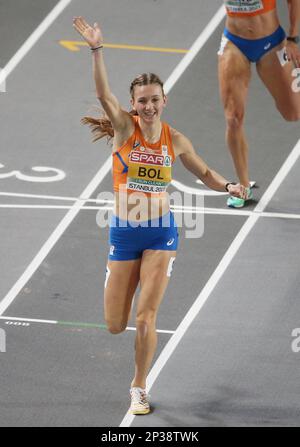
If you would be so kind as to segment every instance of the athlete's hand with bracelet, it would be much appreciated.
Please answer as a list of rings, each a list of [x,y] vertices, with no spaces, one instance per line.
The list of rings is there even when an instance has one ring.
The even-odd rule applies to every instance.
[[[103,38],[101,30],[98,24],[96,23],[95,22],[93,27],[88,24],[83,17],[74,17],[73,22],[73,26],[76,30],[84,39],[88,44],[92,50],[96,50],[102,48],[103,46]]]

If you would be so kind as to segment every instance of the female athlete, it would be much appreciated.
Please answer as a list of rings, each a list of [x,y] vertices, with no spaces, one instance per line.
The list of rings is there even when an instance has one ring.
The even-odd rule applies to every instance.
[[[230,196],[227,201],[227,206],[238,208],[244,206],[246,201],[252,199],[253,195],[250,186],[248,168],[248,145],[244,129],[244,119],[247,95],[251,76],[251,63],[255,63],[258,74],[261,79],[273,97],[277,108],[286,121],[296,121],[300,119],[300,86],[296,78],[300,71],[300,51],[299,46],[300,0],[287,0],[289,11],[290,23],[289,36],[287,37],[279,22],[276,7],[276,0],[225,0],[227,15],[226,24],[219,51],[219,85],[221,97],[223,103],[226,122],[226,141],[231,153],[239,181],[248,189],[246,199]]]
[[[131,413],[136,414],[149,414],[150,408],[146,391],[146,378],[156,349],[157,339],[155,326],[158,309],[169,281],[178,243],[178,235],[173,215],[170,211],[166,189],[171,180],[172,165],[178,155],[186,168],[204,182],[208,187],[220,191],[228,191],[231,195],[243,198],[247,192],[243,186],[230,183],[217,173],[209,168],[196,153],[190,141],[182,134],[160,120],[167,101],[161,80],[156,75],[149,73],[138,76],[130,86],[132,113],[123,110],[115,96],[111,93],[103,57],[103,39],[101,30],[96,22],[92,27],[81,17],[75,17],[73,23],[74,27],[91,47],[93,60],[93,70],[97,96],[107,117],[98,119],[86,117],[83,122],[92,127],[96,139],[106,135],[113,137],[113,180],[115,195],[115,208],[110,227],[110,247],[104,293],[104,306],[105,320],[109,331],[114,334],[120,333],[126,329],[132,306],[133,297],[139,283],[140,291],[137,305],[135,351],[135,373],[130,387],[131,401]]]

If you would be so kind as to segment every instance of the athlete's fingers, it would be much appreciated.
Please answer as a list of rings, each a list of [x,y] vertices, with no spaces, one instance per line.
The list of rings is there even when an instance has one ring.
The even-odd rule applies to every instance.
[[[82,23],[80,19],[81,18],[75,18],[73,22],[73,24],[76,30],[79,32],[83,33],[85,30],[85,28]]]
[[[83,29],[78,26],[74,25],[75,30],[82,36],[84,35],[85,30]]]
[[[81,18],[81,22],[83,26],[87,28],[90,27],[90,26],[82,16]]]
[[[229,193],[230,191],[230,195],[244,199],[247,198],[247,189],[242,185],[235,185],[231,187]]]
[[[73,26],[76,31],[80,34],[82,34],[81,30],[80,29],[76,23],[73,23]]]
[[[298,49],[299,48],[295,49],[293,48],[292,50],[290,49],[289,48],[287,52],[288,60],[293,62],[293,64],[297,67],[299,67],[300,59],[300,53]]]
[[[77,16],[75,18],[74,16],[73,22],[77,24],[78,26],[82,25],[82,21],[81,17]]]
[[[243,185],[237,185],[236,196],[239,197],[243,198],[244,194],[244,191],[245,189]]]
[[[78,28],[83,31],[89,28],[89,26],[85,20],[81,17],[77,17],[76,22],[75,22]]]
[[[73,24],[74,28],[78,31],[81,29],[80,24],[79,26],[78,22],[74,21]]]

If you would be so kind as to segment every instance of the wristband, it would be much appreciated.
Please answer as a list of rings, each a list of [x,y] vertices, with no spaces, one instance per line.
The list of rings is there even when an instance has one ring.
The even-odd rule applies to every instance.
[[[103,48],[103,45],[101,45],[99,46],[94,48],[90,48],[91,51],[93,51]]]
[[[291,41],[297,44],[300,42],[300,37],[298,36],[288,36],[287,39],[287,41]]]
[[[225,188],[227,192],[229,192],[228,187],[230,185],[235,185],[238,183],[232,182],[228,182],[227,184],[226,182]]]

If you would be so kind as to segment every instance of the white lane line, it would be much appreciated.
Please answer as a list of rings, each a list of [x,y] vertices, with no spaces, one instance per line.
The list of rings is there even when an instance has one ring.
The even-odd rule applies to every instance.
[[[273,180],[264,195],[255,208],[256,213],[249,217],[230,246],[212,275],[181,322],[175,332],[162,351],[147,377],[147,390],[149,391],[165,365],[172,354],[197,315],[222,277],[228,267],[232,261],[246,238],[249,234],[260,217],[260,213],[264,210],[300,156],[300,139]],[[121,423],[119,427],[129,427],[133,421],[135,416],[128,411]]]
[[[269,217],[273,218],[288,219],[300,219],[300,214],[279,213],[272,212],[262,212],[258,215],[260,215],[260,217],[264,217],[268,218]]]
[[[4,316],[0,316],[0,320],[15,321],[30,322],[34,323],[53,324],[57,324],[58,322],[59,321],[53,320],[37,319],[27,318],[23,318]]]
[[[0,315],[2,315],[37,269],[64,232],[77,215],[82,208],[83,202],[79,200],[75,202],[75,203],[69,211],[64,217],[50,236],[32,261],[18,280],[3,299],[0,303]],[[82,196],[89,197],[95,190],[104,178],[111,166],[111,158],[109,158],[97,173],[82,193]]]
[[[16,67],[31,49],[35,44],[51,25],[66,7],[70,4],[72,0],[61,0],[52,10],[35,30],[24,43],[10,60],[0,73],[0,85],[5,82],[7,78]]]
[[[156,332],[159,333],[173,334],[176,332],[174,331],[166,330],[156,329]],[[126,330],[132,331],[136,331],[136,328],[134,327],[126,327]]]
[[[287,176],[291,169],[299,158],[300,150],[300,139],[286,160],[270,185],[263,195],[259,202],[254,211],[260,213],[264,211],[267,205],[283,181]]]
[[[52,209],[50,210],[56,209],[58,210],[63,209],[68,210],[72,209],[73,205],[41,205],[13,204],[0,204],[0,208],[12,208],[23,209],[21,208],[28,209]],[[101,207],[93,206],[86,206],[85,208],[83,203],[82,205],[82,209],[85,210],[113,210],[113,207],[109,207],[99,206]]]
[[[79,200],[88,203],[114,203],[114,201],[112,200],[100,199],[91,199],[80,197],[59,196],[51,195],[46,195],[28,194],[22,193],[4,192],[0,192],[0,196],[15,197],[21,198],[25,198],[42,199],[47,200],[68,201],[74,201],[72,202],[79,201]]]
[[[70,322],[55,320],[36,319],[30,318],[2,316],[0,316],[0,320],[9,321],[23,322],[34,323],[48,324],[57,325],[62,325],[87,327],[94,327],[105,328],[105,325],[95,323],[75,322]],[[174,331],[157,329],[158,334],[159,333],[168,334],[173,334],[176,332]],[[136,327],[126,327],[127,332],[128,331],[136,331]]]
[[[215,215],[247,217],[254,215],[257,215],[261,218],[272,218],[289,219],[300,220],[300,214],[287,213],[271,212],[250,211],[233,209],[228,210],[221,208],[210,208],[194,207],[186,206],[188,207],[180,206],[169,206],[173,213],[184,214],[196,214]],[[5,204],[0,204],[0,208],[17,209],[35,209],[42,210],[40,209],[61,210],[59,209],[69,210],[73,208],[69,205],[62,206],[56,205],[33,205]],[[84,206],[80,211],[113,211],[113,206]]]

